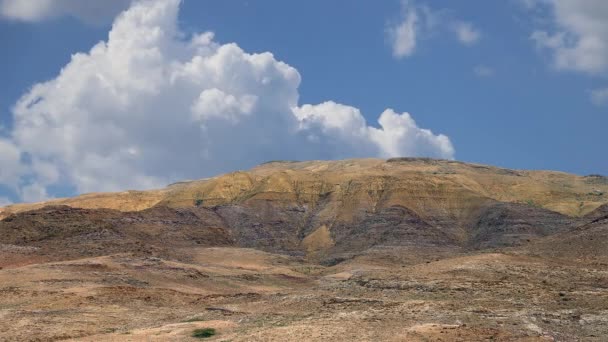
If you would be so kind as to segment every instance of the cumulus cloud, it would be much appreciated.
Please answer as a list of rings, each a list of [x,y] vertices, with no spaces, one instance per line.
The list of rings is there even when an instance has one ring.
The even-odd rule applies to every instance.
[[[374,156],[386,157],[423,155],[432,157],[449,158],[454,155],[454,149],[448,137],[444,135],[435,135],[429,130],[419,128],[409,113],[397,113],[391,109],[385,110],[380,116],[378,120],[380,128],[372,127],[367,124],[359,109],[330,101],[316,105],[305,105],[293,109],[298,120],[300,131],[305,133],[312,146],[316,145],[321,153],[326,153],[328,158],[334,155],[339,155],[359,157]]]
[[[550,24],[545,27],[541,27],[533,32],[531,36],[539,48],[548,50],[551,54],[554,66],[559,69],[570,70],[592,74],[605,74],[608,70],[608,1],[602,0],[537,0],[529,2],[528,7],[545,9],[542,13],[548,12]]]
[[[24,200],[37,200],[53,194],[51,189],[60,186],[74,188],[76,192],[123,190],[129,188],[144,189],[158,187],[177,180],[197,178],[249,167],[267,160],[359,157],[428,156],[453,158],[454,150],[448,137],[418,127],[410,115],[387,110],[379,116],[378,127],[371,127],[357,108],[331,102],[314,105],[300,105],[298,88],[302,77],[297,70],[268,53],[251,54],[244,51],[235,43],[221,44],[215,41],[213,33],[207,32],[188,37],[177,27],[180,0],[147,0],[137,2],[116,18],[106,41],[98,43],[87,53],[76,53],[55,79],[37,84],[17,102],[13,110],[14,125],[3,148],[12,152],[0,154],[0,158],[8,158],[11,171],[0,175],[0,183],[20,185],[17,193]]]
[[[14,143],[7,139],[0,137],[0,184],[9,185],[15,190],[19,182],[21,176],[24,171],[21,162],[21,151]]]
[[[62,16],[71,16],[88,23],[98,24],[110,20],[117,14],[129,6],[131,0],[112,0],[94,1],[72,0],[0,0],[0,13],[3,17],[15,20],[30,22],[36,22]]]
[[[608,88],[599,88],[601,89],[596,89],[591,91],[590,94],[592,103],[596,105],[597,106],[603,106],[608,105]]]
[[[458,40],[463,44],[469,46],[476,44],[480,40],[481,36],[481,32],[473,26],[473,24],[469,22],[460,21],[456,21],[453,25],[453,30],[455,33]]]

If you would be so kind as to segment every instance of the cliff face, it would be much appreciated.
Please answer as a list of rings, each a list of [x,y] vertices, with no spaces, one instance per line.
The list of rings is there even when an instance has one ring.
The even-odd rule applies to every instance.
[[[140,237],[148,244],[172,238],[171,244],[230,244],[282,253],[305,255],[323,260],[349,257],[374,246],[436,246],[472,249],[516,246],[565,230],[578,223],[581,217],[608,202],[608,184],[598,176],[584,177],[549,171],[517,171],[488,166],[441,160],[400,158],[386,161],[377,159],[298,162],[271,162],[247,171],[241,171],[203,180],[178,183],[161,190],[110,194],[94,194],[43,203],[6,207],[0,215],[6,219],[0,223],[1,243],[19,243],[7,232],[22,231],[13,225],[31,214],[19,214],[24,211],[60,204],[89,211],[63,210],[66,219],[53,223],[58,225],[81,221],[98,216],[103,224],[95,232],[107,229],[136,238]],[[37,215],[45,222],[61,213],[39,210]],[[218,233],[221,239],[194,237],[206,229]],[[58,228],[64,234],[71,234],[72,230]],[[78,241],[79,231],[69,236]],[[167,215],[167,219],[147,221]],[[88,230],[98,226],[87,223]],[[151,232],[159,229],[157,237]]]

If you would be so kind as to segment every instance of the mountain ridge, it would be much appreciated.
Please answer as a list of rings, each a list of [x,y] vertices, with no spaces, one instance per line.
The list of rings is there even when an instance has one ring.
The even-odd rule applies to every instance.
[[[382,175],[394,178],[413,178],[423,176],[428,180],[424,186],[432,186],[434,181],[447,185],[454,183],[481,196],[504,202],[519,202],[535,205],[570,216],[582,216],[608,202],[608,178],[599,175],[579,176],[557,171],[531,170],[515,170],[487,165],[455,161],[424,158],[392,158],[387,160],[381,159],[351,159],[336,161],[270,161],[245,171],[237,171],[209,178],[174,183],[163,189],[143,191],[127,191],[111,193],[93,193],[36,203],[10,205],[0,209],[0,218],[10,214],[34,209],[49,205],[66,205],[82,208],[104,208],[131,211],[143,210],[158,204],[179,207],[191,206],[199,198],[205,206],[230,203],[256,196],[255,192],[293,193],[299,195],[320,196],[323,191],[336,191],[336,185],[368,176],[381,183],[375,186],[382,189]],[[523,189],[509,189],[512,185]],[[521,177],[514,181],[511,177]],[[306,197],[297,199],[306,201]]]

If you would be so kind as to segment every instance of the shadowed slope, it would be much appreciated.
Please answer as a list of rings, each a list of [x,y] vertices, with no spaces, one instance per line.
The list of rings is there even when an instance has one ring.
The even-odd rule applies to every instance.
[[[545,238],[540,240],[536,243],[525,246],[525,250],[532,255],[537,255],[589,262],[598,262],[604,265],[608,265],[608,206],[604,206],[583,218],[583,223],[573,229],[562,232]]]

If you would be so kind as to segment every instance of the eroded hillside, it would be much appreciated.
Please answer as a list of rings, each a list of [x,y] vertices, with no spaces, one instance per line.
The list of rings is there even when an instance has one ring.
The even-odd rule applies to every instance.
[[[577,223],[580,218],[608,202],[608,181],[600,176],[582,177],[558,172],[540,171],[520,171],[452,161],[403,158],[387,160],[372,159],[333,161],[290,162],[270,162],[247,171],[241,171],[202,180],[178,183],[161,190],[87,195],[37,204],[9,206],[2,211],[2,217],[50,205],[65,205],[75,208],[94,210],[110,209],[125,212],[139,211],[141,216],[172,212],[188,213],[195,221],[187,228],[194,232],[197,227],[210,227],[221,230],[230,235],[234,245],[274,252],[305,255],[329,262],[333,259],[347,258],[355,253],[377,245],[437,245],[471,249],[516,246],[563,230]],[[122,218],[105,219],[112,228],[124,234],[128,226],[118,222],[136,214],[117,214]],[[167,223],[165,229],[183,228],[182,222]],[[67,210],[64,214],[70,219],[79,212]],[[71,238],[81,239],[78,231]],[[37,217],[44,217],[44,211]]]
[[[489,166],[452,161],[415,158],[399,158],[387,160],[372,159],[296,162],[282,161],[265,163],[248,171],[241,171],[201,180],[177,183],[161,190],[89,194],[67,199],[62,199],[41,203],[12,205],[0,210],[0,215],[30,210],[47,205],[66,205],[79,208],[102,208],[126,211],[142,210],[161,203],[173,207],[190,207],[199,199],[205,207],[231,203],[242,203],[251,200],[278,200],[313,206],[330,196],[330,200],[343,201],[341,217],[348,218],[351,213],[347,205],[354,203],[365,205],[372,210],[382,206],[399,205],[410,208],[422,215],[428,210],[454,211],[460,209],[456,203],[468,198],[492,199],[497,201],[523,203],[538,206],[570,216],[582,216],[608,202],[608,177],[598,175],[580,176],[558,172],[513,170]]]

